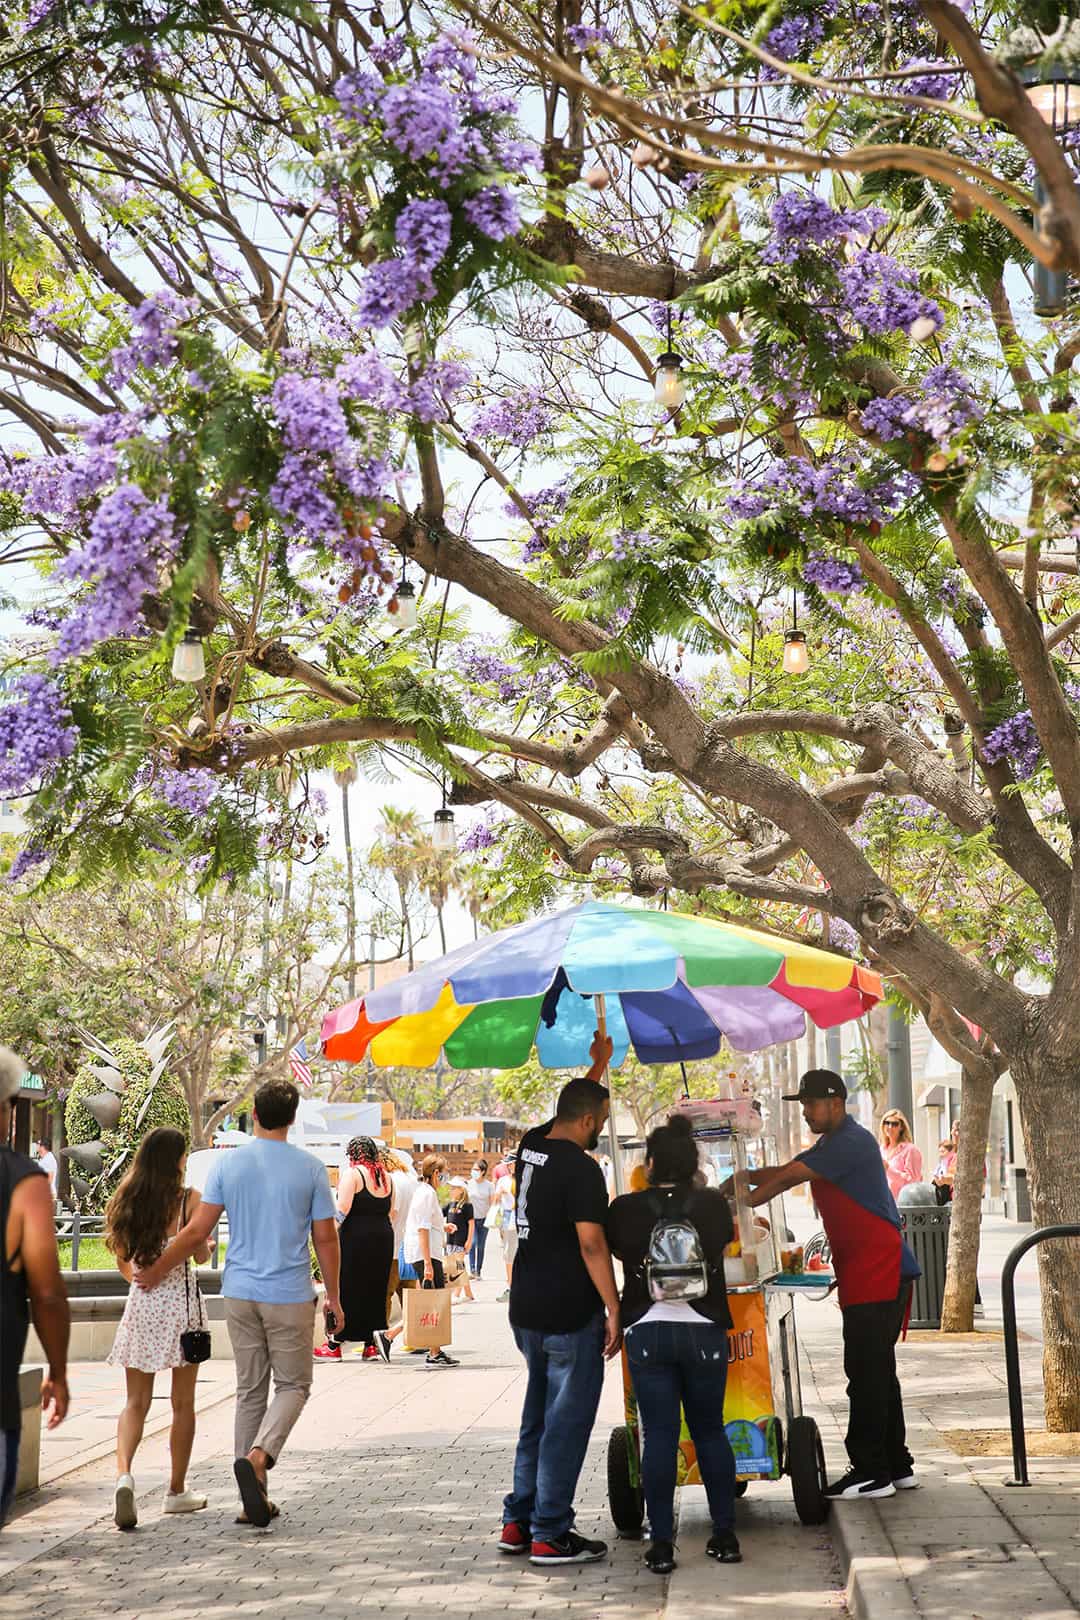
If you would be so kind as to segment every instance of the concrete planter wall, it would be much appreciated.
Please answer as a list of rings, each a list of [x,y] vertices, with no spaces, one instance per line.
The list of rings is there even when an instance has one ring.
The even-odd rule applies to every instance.
[[[21,1495],[37,1488],[39,1484],[40,1444],[42,1418],[41,1403],[41,1388],[44,1372],[43,1366],[22,1365],[19,1375],[19,1389],[22,1427],[16,1483],[16,1495]]]
[[[106,1360],[114,1340],[117,1326],[122,1316],[129,1286],[117,1272],[68,1272],[63,1275],[68,1289],[71,1317],[70,1362],[98,1362]],[[225,1319],[225,1303],[220,1296],[221,1272],[199,1271],[199,1281],[203,1292],[212,1345],[211,1359],[232,1360],[232,1352]],[[36,1333],[31,1326],[25,1353],[26,1362],[48,1362]],[[325,1331],[320,1307],[315,1314],[313,1346],[323,1342]],[[84,1287],[98,1285],[95,1292],[83,1292]],[[321,1301],[323,1291],[320,1285],[317,1290]]]

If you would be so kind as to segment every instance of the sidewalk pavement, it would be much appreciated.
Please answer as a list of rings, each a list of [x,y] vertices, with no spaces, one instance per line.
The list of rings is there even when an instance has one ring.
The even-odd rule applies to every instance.
[[[1012,1470],[1003,1344],[1000,1329],[1000,1260],[1025,1229],[990,1219],[980,1273],[987,1314],[984,1332],[954,1338],[916,1332],[897,1348],[911,1450],[916,1458],[920,1488],[880,1502],[835,1504],[831,1527],[853,1614],[873,1620],[1010,1620],[1062,1620],[1080,1613],[1080,1459],[1029,1460],[1030,1490],[1005,1487]],[[847,1404],[840,1355],[840,1313],[834,1302],[798,1301],[800,1346],[811,1373],[804,1381],[804,1404],[819,1418],[830,1463],[840,1463]],[[1029,1291],[1020,1348],[1028,1433],[1042,1426],[1041,1346],[1031,1330],[1039,1330]],[[1004,1455],[994,1457],[957,1455],[957,1431],[1001,1430]]]
[[[843,1616],[846,1609],[870,1620],[1028,1620],[1059,1620],[1080,1613],[1080,1462],[1032,1462],[1032,1491],[1005,1491],[1009,1459],[963,1459],[948,1447],[945,1430],[1008,1427],[1001,1341],[990,1332],[969,1343],[915,1335],[899,1352],[921,1488],[880,1503],[838,1504],[827,1527],[799,1526],[787,1482],[752,1487],[737,1507],[745,1563],[721,1567],[702,1556],[709,1525],[700,1487],[679,1492],[678,1570],[667,1582],[643,1570],[640,1544],[615,1540],[606,1508],[605,1455],[608,1432],[621,1418],[621,1380],[611,1366],[577,1501],[580,1530],[609,1540],[612,1554],[604,1565],[543,1571],[495,1552],[502,1494],[508,1483],[524,1381],[493,1274],[478,1304],[454,1309],[459,1369],[427,1372],[419,1359],[396,1354],[390,1367],[353,1361],[315,1367],[313,1394],[273,1482],[283,1516],[265,1533],[233,1525],[231,1368],[214,1362],[202,1399],[190,1481],[211,1498],[203,1514],[165,1519],[159,1513],[166,1468],[167,1400],[136,1462],[140,1529],[125,1536],[111,1524],[112,1421],[120,1399],[121,1375],[100,1367],[73,1375],[73,1422],[84,1426],[74,1446],[50,1456],[51,1479],[0,1535],[0,1616],[83,1620],[87,1613],[130,1620],[283,1620],[296,1614],[351,1617],[357,1608],[407,1620],[433,1607],[442,1620],[498,1620],[506,1610],[526,1620],[558,1604],[570,1620],[731,1620],[752,1613],[792,1620]],[[798,1301],[805,1407],[819,1418],[833,1474],[842,1471],[846,1410],[840,1354],[840,1316],[833,1302]],[[1039,1423],[1039,1346],[1027,1343],[1024,1368],[1032,1424]],[[96,1386],[85,1412],[90,1370]]]
[[[0,1615],[68,1620],[116,1616],[124,1620],[246,1620],[376,1613],[409,1620],[430,1609],[443,1620],[549,1617],[555,1602],[566,1620],[687,1620],[707,1610],[718,1620],[733,1620],[751,1607],[792,1620],[837,1620],[844,1612],[838,1569],[828,1533],[798,1525],[786,1481],[760,1488],[740,1504],[744,1564],[722,1567],[703,1555],[708,1526],[701,1488],[681,1492],[680,1567],[669,1581],[652,1575],[642,1566],[642,1544],[615,1540],[606,1507],[606,1443],[611,1427],[622,1419],[622,1390],[617,1364],[608,1368],[603,1403],[577,1497],[581,1532],[609,1540],[612,1554],[604,1564],[542,1571],[496,1551],[502,1497],[508,1485],[525,1381],[494,1275],[482,1285],[483,1302],[455,1310],[455,1345],[462,1367],[428,1372],[420,1359],[396,1354],[390,1366],[353,1361],[315,1366],[313,1394],[272,1482],[283,1516],[264,1533],[233,1525],[231,1402],[220,1402],[201,1411],[190,1478],[211,1504],[196,1516],[163,1518],[159,1509],[167,1465],[164,1432],[148,1438],[136,1461],[140,1529],[126,1536],[111,1525],[112,1462],[108,1457],[63,1474],[21,1507],[0,1536]]]

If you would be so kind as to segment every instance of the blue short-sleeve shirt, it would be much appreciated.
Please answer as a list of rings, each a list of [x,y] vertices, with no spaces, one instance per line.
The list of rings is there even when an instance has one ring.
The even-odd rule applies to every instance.
[[[334,1217],[335,1208],[326,1167],[311,1154],[288,1143],[268,1138],[256,1138],[241,1148],[220,1150],[211,1166],[203,1194],[204,1203],[224,1206],[228,1217],[229,1235],[221,1295],[269,1304],[303,1303],[314,1298],[308,1243],[313,1221]]]

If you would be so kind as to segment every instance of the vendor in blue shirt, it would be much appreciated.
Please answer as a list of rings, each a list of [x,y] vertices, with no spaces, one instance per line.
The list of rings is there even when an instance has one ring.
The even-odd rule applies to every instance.
[[[819,1141],[785,1165],[744,1172],[749,1204],[757,1205],[798,1184],[808,1181],[831,1247],[843,1320],[844,1366],[848,1381],[849,1424],[845,1440],[851,1466],[846,1474],[825,1491],[830,1498],[882,1498],[916,1485],[913,1460],[907,1448],[902,1396],[896,1370],[895,1346],[907,1319],[912,1283],[921,1271],[902,1237],[900,1218],[889,1187],[876,1139],[846,1112],[847,1089],[840,1076],[825,1068],[804,1073],[797,1093],[782,1100],[800,1102],[806,1124]]]

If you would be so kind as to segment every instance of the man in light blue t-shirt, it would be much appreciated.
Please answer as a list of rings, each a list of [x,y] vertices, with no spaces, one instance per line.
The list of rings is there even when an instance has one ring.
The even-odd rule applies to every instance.
[[[308,1397],[311,1383],[315,1296],[308,1251],[309,1238],[314,1244],[325,1286],[327,1312],[342,1321],[339,1293],[340,1254],[334,1204],[325,1165],[286,1141],[300,1098],[291,1082],[263,1084],[254,1096],[255,1138],[250,1145],[222,1153],[212,1165],[198,1210],[153,1266],[136,1271],[136,1282],[152,1289],[207,1238],[225,1210],[229,1218],[229,1238],[222,1290],[237,1376],[234,1470],[248,1521],[262,1528],[276,1512],[267,1496],[267,1470],[273,1466]],[[274,1395],[268,1406],[270,1372],[274,1377]]]

